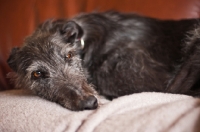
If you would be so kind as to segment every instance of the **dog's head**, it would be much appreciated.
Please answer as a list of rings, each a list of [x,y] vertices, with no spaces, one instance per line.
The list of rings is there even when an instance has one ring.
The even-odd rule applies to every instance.
[[[83,34],[83,31],[79,25],[72,21],[59,20],[55,21],[48,21],[40,26],[33,34],[25,39],[24,44],[21,48],[13,48],[10,55],[8,59],[8,64],[14,71],[16,73],[15,78],[15,83],[17,87],[28,88],[35,92],[38,95],[49,100],[56,102],[68,109],[74,110],[95,109],[98,105],[97,98],[95,97],[96,93],[92,85],[88,84],[87,79],[87,74],[86,70],[82,66],[82,61],[80,58],[81,44],[80,40]]]

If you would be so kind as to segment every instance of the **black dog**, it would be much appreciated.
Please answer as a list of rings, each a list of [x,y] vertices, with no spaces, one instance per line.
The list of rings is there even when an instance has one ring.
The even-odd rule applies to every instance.
[[[48,21],[41,25],[31,36],[27,37],[22,47],[13,49],[7,63],[16,72],[13,76],[17,87],[29,88],[38,95],[49,100],[56,102],[67,108],[74,110],[95,109],[98,105],[96,97],[97,93],[105,96],[110,99],[129,94],[147,91],[176,93],[185,94],[196,96],[200,95],[199,89],[200,85],[200,30],[197,19],[174,21],[165,21],[144,17],[134,14],[123,14],[115,12],[106,12],[102,13],[97,13],[81,14],[70,20],[64,20]]]

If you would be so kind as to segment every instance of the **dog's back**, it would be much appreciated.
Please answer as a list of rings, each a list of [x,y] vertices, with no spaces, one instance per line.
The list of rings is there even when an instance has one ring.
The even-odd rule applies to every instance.
[[[189,46],[185,44],[188,40],[189,33],[198,23],[198,19],[192,19],[176,21],[170,20],[165,21],[144,17],[139,16],[135,14],[122,14],[114,12],[108,12],[100,14],[98,13],[81,15],[73,20],[80,25],[84,31],[85,45],[82,56],[84,61],[84,65],[88,70],[91,76],[93,82],[101,94],[113,97],[117,97],[119,96],[137,92],[149,91],[170,92],[169,85],[184,61],[186,61],[186,57],[191,53],[186,53],[185,48]]]

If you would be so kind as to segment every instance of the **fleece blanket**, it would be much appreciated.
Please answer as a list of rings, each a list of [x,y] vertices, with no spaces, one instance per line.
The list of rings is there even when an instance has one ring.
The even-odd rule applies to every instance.
[[[95,110],[88,110],[76,112],[68,110],[55,103],[46,100],[33,95],[27,91],[21,90],[12,90],[8,91],[0,92],[0,132],[76,132],[115,132],[184,132],[200,132],[200,99],[194,98],[189,96],[181,95],[170,94],[149,92],[150,93],[140,93],[122,97],[116,99],[112,101],[108,101],[104,99],[100,99],[101,104],[99,108]]]

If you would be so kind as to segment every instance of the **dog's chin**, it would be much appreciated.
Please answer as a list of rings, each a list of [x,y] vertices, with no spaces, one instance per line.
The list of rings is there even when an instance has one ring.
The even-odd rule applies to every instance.
[[[96,97],[92,95],[91,95],[87,97],[83,100],[80,100],[76,102],[70,102],[72,103],[66,102],[56,102],[65,108],[73,111],[77,111],[90,110],[94,110],[98,108],[99,104],[99,103]]]
[[[82,111],[84,110],[77,107],[66,105],[60,105],[63,107],[71,111]]]

